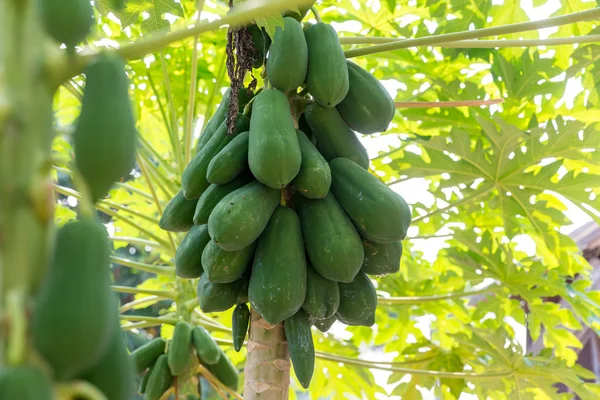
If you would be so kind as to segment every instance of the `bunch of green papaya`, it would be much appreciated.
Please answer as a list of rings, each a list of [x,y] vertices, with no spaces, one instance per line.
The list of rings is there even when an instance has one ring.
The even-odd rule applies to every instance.
[[[238,373],[235,367],[206,330],[198,325],[194,327],[186,321],[179,321],[175,326],[172,338],[168,343],[160,337],[153,339],[135,350],[131,355],[137,372],[143,374],[138,391],[148,400],[158,400],[169,390],[174,383],[175,377],[188,378],[196,373],[197,365],[202,364],[218,379],[233,390],[237,390],[238,384]]]
[[[402,252],[402,244],[411,220],[411,211],[402,197],[369,172],[369,158],[356,133],[370,134],[387,129],[395,113],[394,102],[382,84],[366,70],[346,60],[336,32],[330,25],[320,22],[305,27],[294,17],[284,17],[284,27],[278,27],[268,50],[265,86],[242,103],[234,134],[227,134],[224,109],[229,101],[229,92],[200,137],[196,155],[184,172],[181,191],[168,204],[160,222],[162,229],[188,232],[178,249],[175,264],[179,277],[198,279],[197,294],[200,307],[204,312],[219,312],[235,307],[232,321],[234,345],[239,352],[246,336],[250,313],[247,303],[271,325],[284,324],[290,354],[296,375],[302,385],[308,388],[313,372],[315,355],[310,326],[326,332],[336,320],[348,325],[371,326],[375,320],[377,297],[374,286],[368,275],[383,275],[398,272]]]

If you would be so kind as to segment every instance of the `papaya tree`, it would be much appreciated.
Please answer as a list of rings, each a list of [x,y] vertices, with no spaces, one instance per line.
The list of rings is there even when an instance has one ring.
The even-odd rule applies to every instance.
[[[516,2],[438,2],[291,0],[174,1],[114,0],[7,0],[0,3],[0,229],[0,398],[41,399],[288,399],[307,393],[310,398],[474,398],[507,399],[570,398],[565,389],[585,400],[599,397],[595,374],[577,364],[581,330],[599,331],[600,293],[591,289],[592,271],[568,233],[583,222],[600,220],[598,27],[600,9],[590,2],[574,0],[555,9]],[[532,342],[541,343],[542,350],[532,353]]]

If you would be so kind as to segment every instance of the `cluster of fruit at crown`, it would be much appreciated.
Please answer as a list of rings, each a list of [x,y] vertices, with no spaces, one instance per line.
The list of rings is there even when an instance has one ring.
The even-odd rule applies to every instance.
[[[202,364],[220,381],[233,390],[237,390],[238,384],[238,372],[234,366],[206,330],[201,326],[192,327],[188,322],[179,321],[175,326],[172,338],[169,345],[161,338],[156,338],[135,350],[131,355],[138,373],[144,373],[139,388],[138,392],[145,395],[146,400],[159,400],[169,389],[173,385],[174,377],[186,380],[195,375],[198,363]],[[194,352],[198,357],[191,357]],[[201,394],[201,387],[197,390]]]
[[[121,334],[116,297],[110,288],[110,248],[105,227],[92,215],[80,215],[78,219],[68,223],[57,230],[47,272],[35,294],[27,338],[31,342],[25,362],[0,368],[0,400],[51,400],[55,398],[53,384],[84,380],[95,386],[108,400],[130,400],[135,392],[135,366],[139,370],[155,364],[156,375],[148,373],[147,399],[158,400],[165,384],[170,384],[169,376],[180,374],[183,363],[187,364],[190,353],[189,343],[192,333],[197,353],[215,376],[228,385],[237,386],[237,373],[205,330],[198,328],[192,329],[185,322],[183,329],[178,325],[168,356],[170,371],[160,366],[167,363],[157,355],[157,343],[162,343],[161,354],[166,349],[162,338],[136,353],[135,358],[129,355]],[[128,91],[129,85],[123,61],[115,56],[102,54],[85,69],[86,82],[80,114],[75,126],[73,136],[75,166],[83,181],[89,198],[84,200],[95,202],[106,195],[115,182],[129,175],[134,166],[137,134]],[[39,1],[41,21],[48,35],[60,43],[65,43],[72,53],[74,45],[82,41],[90,31],[93,10],[88,0]],[[189,333],[189,338],[183,338],[182,329]],[[154,363],[153,354],[159,359]]]
[[[189,231],[179,246],[175,260],[177,275],[186,278],[198,278],[197,293],[201,309],[206,312],[225,311],[237,305],[233,313],[233,332],[237,350],[241,347],[248,329],[248,303],[270,324],[283,323],[295,372],[304,388],[308,386],[313,373],[314,359],[311,324],[325,333],[336,319],[348,325],[372,326],[378,299],[374,287],[366,274],[383,275],[398,271],[404,237],[410,222],[410,211],[404,200],[368,171],[369,159],[354,131],[367,134],[386,130],[395,113],[393,100],[378,80],[356,64],[346,61],[335,30],[327,24],[320,22],[305,28],[294,18],[285,17],[284,29],[278,28],[268,51],[266,74],[269,86],[252,98],[242,89],[239,99],[246,112],[238,115],[235,135],[228,134],[225,118],[230,91],[200,136],[195,156],[184,171],[181,190],[166,207],[160,223],[163,230]],[[296,129],[291,109],[298,99],[307,104]],[[296,93],[303,84],[311,96],[301,97]]]

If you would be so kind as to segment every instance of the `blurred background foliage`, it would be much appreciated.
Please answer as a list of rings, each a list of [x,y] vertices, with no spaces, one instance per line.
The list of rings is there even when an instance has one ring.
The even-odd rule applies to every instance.
[[[550,399],[571,398],[572,394],[558,394],[556,383],[563,383],[583,399],[597,399],[600,395],[594,374],[578,366],[579,329],[600,329],[600,293],[589,289],[592,271],[568,233],[588,220],[600,221],[600,137],[597,123],[600,119],[600,44],[498,48],[412,47],[353,59],[373,73],[399,102],[503,99],[504,103],[485,107],[456,107],[398,108],[392,126],[386,132],[361,139],[370,152],[373,172],[405,197],[412,207],[413,220],[399,274],[375,280],[381,299],[373,328],[334,326],[330,334],[314,333],[318,355],[315,377],[308,395],[293,381],[291,398],[333,398]],[[176,246],[183,236],[159,230],[157,222],[165,205],[178,190],[182,172],[193,154],[195,141],[229,84],[225,68],[225,28],[180,41],[127,63],[141,143],[135,171],[98,204],[98,212],[109,229],[115,250],[113,267],[116,290],[121,292],[123,322],[132,349],[152,335],[170,336],[175,313],[191,311],[194,321],[209,328],[242,371],[245,353],[236,354],[228,344],[231,312],[204,315],[196,306],[194,282],[175,278],[172,268]],[[595,8],[595,1],[391,0],[318,0],[317,5],[324,21],[332,23],[342,37],[414,38],[520,22]],[[212,1],[168,0],[126,0],[123,11],[112,10],[108,0],[95,1],[97,27],[88,45],[93,48],[115,48],[161,31],[178,30],[195,23],[202,4],[201,21],[212,21],[227,13],[227,4]],[[62,87],[54,101],[59,134],[54,144],[58,223],[74,218],[78,194],[72,186],[70,133],[79,108],[85,76],[75,77]],[[505,39],[539,39],[597,34],[599,28],[591,21],[501,37]],[[529,344],[541,339],[543,351],[531,354]],[[565,300],[568,308],[548,300],[557,296]]]

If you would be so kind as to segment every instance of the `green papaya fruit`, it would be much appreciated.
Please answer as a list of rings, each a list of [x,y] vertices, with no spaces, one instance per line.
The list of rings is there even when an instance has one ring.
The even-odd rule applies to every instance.
[[[211,184],[201,196],[198,200],[193,219],[194,224],[207,224],[210,214],[219,201],[228,194],[248,184],[253,178],[250,173],[244,173],[237,177],[230,182],[222,185]]]
[[[102,54],[85,69],[86,80],[80,113],[73,135],[75,160],[76,166],[87,184],[93,201],[105,196],[114,183],[129,175],[134,166],[137,141],[137,132],[129,95],[129,81],[125,73],[124,62],[115,54]]]
[[[329,191],[331,183],[331,174],[329,166],[327,162],[311,142],[302,131],[297,130],[302,157],[302,162],[300,170],[298,174],[293,181],[294,185],[299,193],[308,198],[317,199],[325,197]]]
[[[64,43],[71,52],[74,52],[74,47],[85,39],[89,35],[94,24],[94,15],[93,8],[90,2],[85,0],[45,0],[38,2],[41,13],[41,20],[45,30],[53,39],[60,43]]]
[[[52,385],[49,380],[39,368],[27,365],[19,366],[6,366],[0,369],[0,399],[13,400],[53,400],[54,398]]]
[[[242,284],[241,279],[230,283],[213,283],[208,280],[207,274],[203,274],[201,278],[199,279],[197,287],[197,295],[200,307],[203,312],[216,312],[225,311],[234,306],[237,302],[238,297]]]
[[[198,153],[207,143],[227,117],[229,103],[230,101],[231,90],[229,87],[223,96],[222,100],[216,111],[207,123],[197,141],[195,148],[195,153]],[[249,102],[252,97],[252,93],[247,90],[249,89],[241,87],[238,93],[238,103],[240,111],[241,112],[246,104]]]
[[[332,173],[332,183],[331,190],[334,194],[362,236],[374,242],[381,243],[387,243],[400,241],[405,237],[411,221],[407,217],[410,213],[408,205],[400,195],[395,192],[373,175],[348,159],[338,158],[329,162]]]
[[[248,150],[249,132],[246,131],[239,134],[218,153],[213,158],[208,165],[207,174],[207,181],[213,184],[227,184],[243,172],[248,169]]]
[[[265,230],[259,239],[254,259],[249,286],[249,300],[253,308],[269,323],[275,325],[295,314],[302,307],[306,294],[306,287],[307,271],[300,219],[294,210],[280,205],[274,212]]]
[[[249,325],[250,316],[250,312],[248,307],[246,303],[241,303],[236,306],[232,314],[232,336],[234,348],[236,352],[239,352],[241,349],[245,340]]]
[[[333,27],[328,24],[322,22],[318,22],[306,30],[305,35],[308,48],[308,69],[306,79],[307,86],[310,93],[317,103],[325,107],[334,107],[340,103],[345,97],[349,89],[349,84],[348,69],[344,52],[340,44],[337,33]]]
[[[159,227],[164,230],[174,232],[183,232],[188,231],[194,226],[193,217],[196,209],[197,199],[188,200],[184,196],[182,191],[179,191],[170,201],[164,209],[161,217],[159,221]]]
[[[238,372],[236,368],[232,363],[230,359],[222,352],[217,363],[213,365],[207,365],[206,368],[220,381],[228,387],[235,391],[237,391],[239,383],[239,377]]]
[[[202,265],[209,281],[216,283],[229,283],[238,280],[244,273],[249,264],[251,263],[255,248],[255,242],[243,249],[238,251],[229,252],[223,249],[211,240],[206,246],[202,255]]]
[[[353,62],[347,61],[350,83],[348,93],[341,103],[337,105],[337,109],[341,116],[351,129],[364,134],[368,134],[386,131],[393,118],[395,113],[395,107],[394,102],[390,95],[383,85],[371,74]]]
[[[145,393],[149,377],[150,377],[154,363],[149,369],[142,377],[139,384],[138,388],[138,392],[139,394],[143,394]]]
[[[68,379],[78,375],[96,364],[104,354],[112,338],[112,322],[115,312],[115,298],[110,289],[110,253],[106,229],[96,219],[86,219],[70,222],[58,230],[53,260],[37,297],[32,319],[33,342],[36,348],[53,369],[55,376],[61,379]]]
[[[212,365],[217,363],[222,354],[221,350],[208,331],[204,328],[200,326],[195,326],[192,331],[192,341],[200,361],[205,364]]]
[[[304,83],[306,77],[308,65],[308,50],[305,36],[301,25],[298,21],[291,17],[283,17],[284,27],[277,26],[268,55],[266,66],[267,76],[270,84],[276,89],[282,92],[296,91],[296,89]]]
[[[328,318],[320,320],[316,319],[313,321],[313,325],[322,332],[324,333],[328,332],[331,327],[335,322],[337,319],[335,315]]]
[[[374,287],[371,281],[366,274],[360,272],[352,282],[339,284],[340,296],[340,304],[336,316],[339,321],[349,325],[372,326],[375,321],[375,313],[377,305],[377,295]]]
[[[353,161],[363,168],[368,170],[369,164],[369,160],[368,153],[355,134],[348,126],[342,118],[336,108],[328,108],[320,106],[319,104],[314,103],[306,107],[304,115],[316,138],[317,143],[317,147],[323,156],[328,161],[338,157],[342,157],[347,158]]]
[[[202,261],[202,254],[205,247],[210,241],[210,237],[208,233],[208,227],[205,223],[204,225],[194,225],[186,235],[176,250],[175,267],[177,276],[184,278],[199,278],[204,271]]]
[[[376,243],[363,238],[362,240],[365,253],[365,257],[361,272],[371,275],[381,276],[398,272],[400,268],[400,261],[403,250],[402,242],[380,243]]]
[[[210,161],[230,142],[237,136],[235,135],[229,135],[227,131],[227,124],[225,120],[212,136],[208,142],[194,157],[185,169],[182,178],[182,190],[183,194],[186,199],[198,199],[210,184],[207,180],[207,171]],[[238,114],[235,130],[235,134],[248,130],[248,118],[241,114]]]
[[[82,379],[92,384],[97,388],[110,400],[129,400],[134,397],[135,389],[135,369],[133,361],[127,350],[121,331],[115,316],[114,331],[111,342],[107,350],[104,355],[96,365],[82,376]]]
[[[262,67],[265,61],[265,57],[269,50],[271,43],[271,39],[269,35],[264,31],[266,30],[260,28],[256,25],[252,25],[247,28],[253,38],[255,53],[255,58],[253,64],[253,68],[257,69]]]
[[[151,374],[148,379],[145,392],[145,400],[159,400],[162,396],[171,386],[173,382],[173,377],[169,368],[167,355],[160,355],[151,371]]]
[[[309,264],[308,268],[306,297],[302,309],[311,316],[317,319],[325,319],[335,315],[339,306],[340,298],[338,283],[324,278]]]
[[[288,100],[285,94],[275,89],[267,89],[258,94],[254,100],[250,125],[250,132],[248,154],[248,161],[250,169],[258,181],[273,189],[281,189],[291,182],[298,173],[300,169],[302,158]]]
[[[280,191],[268,187],[258,182],[254,181],[232,192],[223,198],[215,207],[209,217],[208,225],[210,236],[219,246],[228,251],[238,251],[248,246],[255,241],[265,228],[273,212],[280,202]]]
[[[141,373],[142,372],[153,365],[159,356],[165,352],[166,343],[164,339],[160,337],[156,337],[148,342],[141,346],[131,353],[131,357],[135,366],[137,373]]]
[[[327,279],[338,282],[348,282],[352,281],[360,269],[364,259],[364,252],[360,237],[355,228],[333,195],[329,193],[324,199],[316,200],[303,198],[302,196],[296,196],[296,207],[301,219],[306,249],[312,264],[319,274]]]
[[[172,338],[167,355],[168,364],[172,375],[177,376],[183,373],[187,369],[190,364],[192,344],[192,327],[187,321],[178,321],[175,326]]]
[[[311,326],[308,315],[303,310],[299,310],[297,313],[285,320],[284,324],[286,340],[287,340],[289,353],[294,369],[295,374],[302,387],[308,389],[314,372],[315,356],[315,351],[312,337]]]

